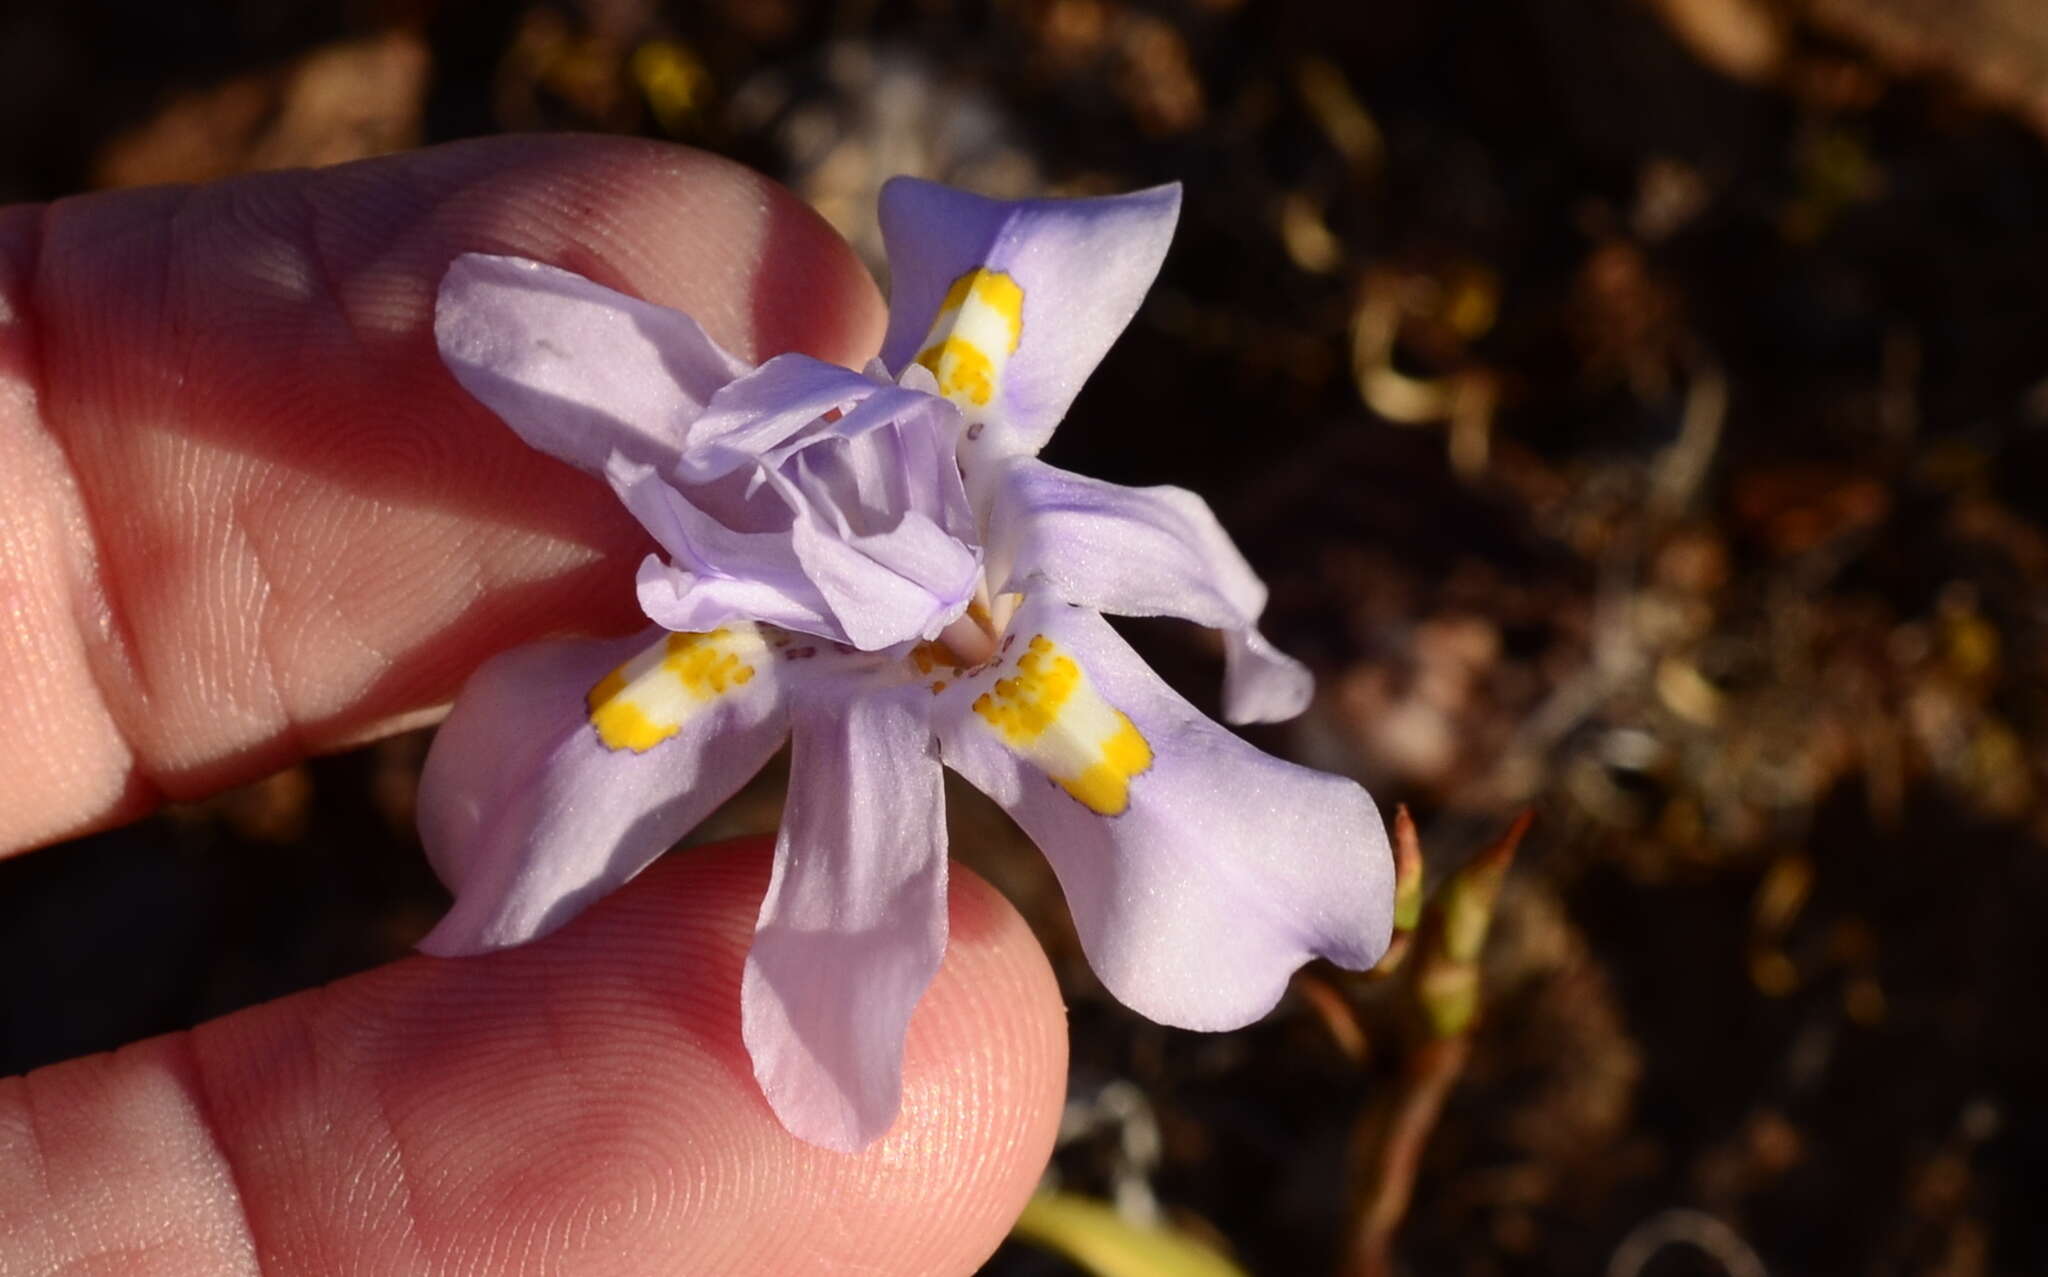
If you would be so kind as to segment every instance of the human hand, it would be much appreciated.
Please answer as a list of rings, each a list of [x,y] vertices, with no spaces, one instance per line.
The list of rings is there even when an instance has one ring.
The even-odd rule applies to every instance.
[[[199,188],[134,191],[0,211],[0,600],[0,854],[98,828],[414,722],[489,654],[546,633],[632,630],[630,580],[643,534],[598,485],[521,444],[442,370],[430,332],[433,290],[448,259],[471,250],[540,258],[693,314],[735,354],[797,350],[844,360],[876,347],[882,314],[867,275],[817,218],[755,176],[694,152],[612,139],[536,137],[465,144],[318,173],[261,175]],[[956,872],[947,962],[911,1023],[902,1115],[889,1137],[856,1157],[820,1151],[785,1134],[758,1093],[739,1037],[739,974],[768,871],[764,844],[676,857],[551,938],[460,962],[417,958],[167,1037],[0,1083],[0,1273],[110,1264],[125,1272],[358,1271],[798,1273],[861,1267],[895,1273],[967,1272],[995,1245],[1042,1166],[1057,1115],[1066,1042],[1056,989],[1022,921],[980,882]]]

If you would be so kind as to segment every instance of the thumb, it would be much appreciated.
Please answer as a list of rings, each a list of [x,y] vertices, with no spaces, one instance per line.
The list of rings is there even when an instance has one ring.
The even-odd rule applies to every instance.
[[[978,878],[954,873],[949,953],[909,1028],[902,1115],[888,1137],[856,1156],[801,1144],[781,1130],[755,1086],[738,1030],[740,972],[769,867],[758,841],[674,856],[561,931],[525,947],[463,960],[416,958],[165,1037],[0,1083],[0,1272],[112,1271],[176,1274],[394,1272],[757,1274],[835,1270],[964,1275],[991,1252],[1024,1202],[1051,1147],[1064,1072],[1065,1028],[1050,971],[1020,918]]]

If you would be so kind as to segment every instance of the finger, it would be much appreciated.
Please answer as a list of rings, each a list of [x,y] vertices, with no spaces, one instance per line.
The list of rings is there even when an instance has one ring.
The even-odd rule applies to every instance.
[[[673,857],[560,933],[526,947],[468,960],[413,959],[174,1035],[0,1083],[0,1272],[91,1271],[214,1274],[246,1272],[737,1273],[968,1273],[994,1248],[1042,1169],[1057,1121],[1065,1054],[1063,1015],[1048,967],[1020,918],[978,878],[955,872],[947,960],[910,1025],[902,1117],[887,1137],[857,1156],[802,1145],[778,1127],[753,1081],[738,1032],[740,969],[768,872],[764,842]]]
[[[873,352],[882,315],[873,284],[842,242],[790,196],[737,166],[676,147],[619,139],[549,137],[467,143],[323,171],[258,175],[207,186],[98,195],[0,214],[0,625],[0,853],[134,815],[161,796],[190,797],[378,732],[445,700],[485,655],[544,632],[618,632],[633,624],[632,571],[647,543],[603,486],[529,450],[458,387],[438,361],[430,330],[433,289],[451,257],[471,249],[536,257],[693,314],[717,340],[746,357],[792,348],[844,361]]]

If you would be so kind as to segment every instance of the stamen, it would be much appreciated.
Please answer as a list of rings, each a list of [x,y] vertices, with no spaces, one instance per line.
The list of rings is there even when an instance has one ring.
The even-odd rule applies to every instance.
[[[957,618],[942,631],[938,640],[955,656],[964,668],[983,664],[996,653],[996,635],[986,626],[987,611],[971,603],[968,612]]]
[[[1007,632],[1009,624],[1025,597],[1020,593],[1011,592],[1003,594],[995,598],[990,609],[991,632],[998,638]]]

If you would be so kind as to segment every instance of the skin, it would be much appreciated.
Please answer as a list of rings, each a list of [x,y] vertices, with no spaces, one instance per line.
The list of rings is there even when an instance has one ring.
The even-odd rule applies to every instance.
[[[877,348],[884,314],[872,283],[842,242],[790,196],[743,169],[678,148],[614,139],[550,137],[474,142],[328,170],[82,197],[0,212],[0,855],[73,836],[433,717],[481,660],[533,636],[635,629],[630,579],[646,540],[602,486],[523,446],[440,367],[429,328],[435,281],[459,251],[503,252],[545,260],[694,315],[727,348],[755,359],[790,348],[854,364]],[[856,1157],[815,1150],[781,1131],[754,1085],[739,1037],[739,974],[768,871],[768,845],[755,841],[669,859],[556,934],[517,950],[455,961],[419,957],[175,1034],[0,1082],[0,1273],[967,1273],[996,1246],[1045,1163],[1062,1094],[1066,1028],[1050,971],[1019,917],[983,883],[955,870],[948,958],[909,1030],[903,1115],[887,1138]]]

